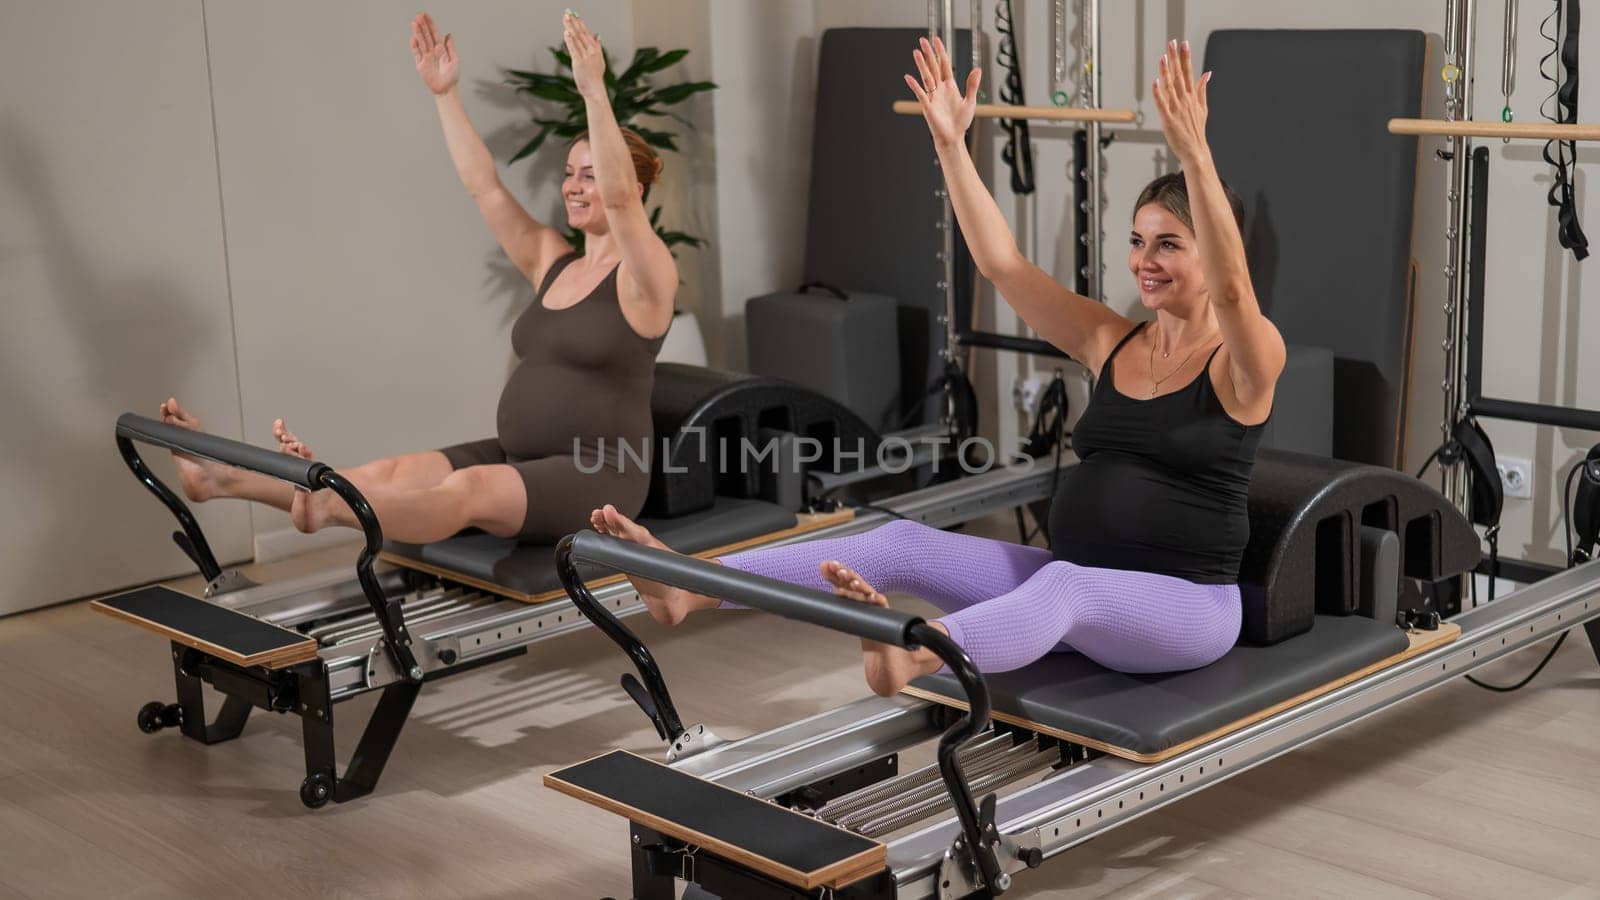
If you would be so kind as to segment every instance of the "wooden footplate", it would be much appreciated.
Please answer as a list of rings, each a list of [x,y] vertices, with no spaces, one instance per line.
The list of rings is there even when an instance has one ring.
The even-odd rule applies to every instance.
[[[302,634],[267,623],[253,617],[165,587],[157,586],[139,589],[92,602],[90,608],[160,634],[173,641],[243,667],[284,668],[315,658],[317,654],[316,641]]]
[[[615,751],[546,775],[543,782],[550,788],[619,815],[662,834],[800,889],[843,888],[886,868],[886,846],[778,806],[620,750]]]

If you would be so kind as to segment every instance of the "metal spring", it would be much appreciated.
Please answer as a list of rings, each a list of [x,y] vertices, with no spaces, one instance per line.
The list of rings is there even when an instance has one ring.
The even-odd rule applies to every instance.
[[[907,808],[917,808],[946,794],[946,787],[940,778],[867,806],[839,818],[835,824],[851,830],[856,830],[869,823],[880,820]],[[1005,767],[1020,757],[1030,757],[1038,751],[1037,739],[970,763],[963,763],[963,770],[970,785]]]
[[[916,787],[930,779],[938,779],[939,773],[937,765],[930,765],[836,798],[817,810],[817,816],[830,822],[882,799]],[[957,753],[963,765],[970,765],[974,759],[1001,751],[1011,742],[1008,734],[993,734],[973,742]]]
[[[949,808],[951,804],[948,794],[942,792],[934,797],[915,806],[863,825],[859,832],[865,836],[875,837],[887,834]],[[1053,754],[1037,752],[1037,747],[1033,754],[1019,757],[1003,768],[970,780],[973,795],[1001,787],[1053,763]]]

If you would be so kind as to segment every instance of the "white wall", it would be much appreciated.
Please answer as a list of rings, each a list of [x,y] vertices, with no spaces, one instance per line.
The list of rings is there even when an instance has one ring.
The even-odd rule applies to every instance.
[[[662,178],[652,190],[648,206],[662,208],[661,222],[667,229],[682,231],[708,241],[704,248],[675,247],[681,283],[674,306],[718,327],[702,329],[712,358],[720,358],[724,315],[721,303],[722,243],[718,218],[717,152],[714,105],[715,91],[709,96],[703,93],[673,108],[674,114],[687,121],[662,120],[650,126],[675,133],[679,152],[663,154]],[[691,51],[679,64],[655,77],[658,86],[686,81],[718,81],[713,53],[711,0],[676,0],[670,3],[633,2],[633,40],[638,47],[655,46],[664,51],[683,48]]]
[[[0,613],[165,577],[191,568],[167,540],[174,523],[123,468],[111,441],[114,418],[127,409],[153,414],[160,399],[176,393],[219,434],[270,445],[270,420],[283,415],[323,457],[338,465],[488,435],[510,357],[509,324],[533,294],[530,286],[495,275],[502,255],[452,171],[430,97],[416,76],[407,44],[414,5],[393,2],[270,4],[0,0],[12,45],[0,62],[0,279],[5,461],[0,463],[0,560],[12,577]],[[559,43],[562,2],[479,1],[429,4],[441,27],[456,34],[468,110],[501,161],[530,136],[528,107],[502,84],[504,67],[552,69],[547,47]],[[289,550],[306,545],[281,513],[227,501],[198,507],[201,523],[224,562],[250,557],[252,536]],[[507,183],[537,217],[559,216],[560,149],[502,172]],[[599,0],[582,10],[615,55],[632,56],[632,7],[621,0]],[[169,460],[151,451],[155,472],[173,484]]]
[[[0,60],[0,421],[0,566],[8,575],[0,613],[192,569],[167,538],[176,525],[124,468],[113,443],[113,421],[125,410],[152,415],[167,392],[180,392],[212,413],[211,426],[227,436],[239,436],[238,394],[224,260],[202,10],[195,3],[2,0],[0,14],[9,39]],[[198,515],[219,558],[236,560],[249,555],[249,522],[243,507],[215,504]],[[152,467],[163,479],[172,476],[166,455],[147,450]]]
[[[714,358],[730,368],[741,369],[746,360],[742,307],[749,298],[778,290],[792,290],[800,284],[804,251],[815,83],[817,22],[810,3],[753,4],[739,0],[711,0],[712,74],[721,87],[713,94],[716,124],[716,169],[723,322],[713,348]]]

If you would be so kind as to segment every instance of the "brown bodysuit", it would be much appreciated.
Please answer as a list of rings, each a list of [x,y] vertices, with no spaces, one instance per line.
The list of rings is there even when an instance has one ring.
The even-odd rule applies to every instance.
[[[638,336],[621,312],[615,267],[582,301],[561,310],[546,309],[541,302],[556,278],[579,254],[571,253],[553,263],[533,301],[512,326],[512,347],[519,360],[501,395],[497,415],[497,437],[441,449],[455,470],[473,465],[506,464],[519,471],[527,495],[527,510],[518,540],[547,544],[588,525],[590,511],[609,502],[631,518],[641,509],[649,486],[648,456],[653,435],[650,407],[655,357],[664,339]]]

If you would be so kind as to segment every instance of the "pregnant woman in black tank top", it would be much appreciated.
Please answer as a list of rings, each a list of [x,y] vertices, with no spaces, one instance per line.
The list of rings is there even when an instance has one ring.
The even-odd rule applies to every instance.
[[[964,136],[974,117],[979,71],[972,72],[963,94],[942,44],[923,40],[914,55],[919,77],[906,76],[931,132],[956,214],[980,270],[1031,327],[1098,376],[1091,401],[1073,432],[1073,447],[1081,462],[1067,473],[1050,511],[1050,550],[940,531],[904,520],[847,537],[735,554],[721,560],[728,567],[822,587],[864,602],[883,603],[882,590],[916,593],[948,613],[935,622],[987,673],[1016,669],[1055,649],[1072,648],[1110,668],[1130,672],[1163,672],[1205,666],[1227,652],[1238,637],[1241,613],[1236,577],[1248,534],[1246,499],[1254,455],[1285,357],[1282,339],[1258,307],[1245,260],[1239,207],[1212,164],[1205,136],[1207,75],[1194,80],[1188,44],[1169,46],[1152,92],[1166,139],[1183,172],[1155,179],[1134,204],[1128,263],[1148,322],[1139,323],[1066,288],[1020,253],[1005,219],[968,156]],[[869,643],[865,650],[867,681],[885,695],[941,665],[931,653]],[[669,624],[717,602],[654,583],[635,581],[653,616]],[[659,542],[626,516],[606,507],[591,517],[596,529],[653,546]]]
[[[532,218],[500,181],[491,155],[468,119],[458,91],[459,63],[452,36],[439,37],[431,17],[422,13],[413,20],[411,48],[419,75],[434,96],[449,152],[459,175],[509,259],[539,291],[513,328],[512,342],[519,361],[500,399],[496,438],[376,461],[345,472],[372,504],[387,537],[416,544],[443,539],[469,527],[525,540],[551,542],[583,525],[595,504],[612,503],[636,512],[647,492],[649,471],[617,454],[622,443],[634,448],[634,461],[652,438],[649,406],[656,353],[671,321],[678,276],[674,260],[648,220],[643,202],[661,164],[639,135],[618,127],[603,83],[604,67],[599,41],[570,11],[561,23],[577,86],[585,101],[590,130],[570,145],[562,188],[568,224],[585,233],[586,252],[577,255],[557,230]],[[297,527],[310,533],[330,524],[358,527],[347,506],[328,490],[308,494],[259,475],[175,453],[183,488],[192,501],[238,496],[289,510]],[[273,426],[282,451],[311,459],[310,450],[278,420]],[[173,399],[161,405],[168,423],[199,429],[199,422]]]

